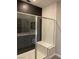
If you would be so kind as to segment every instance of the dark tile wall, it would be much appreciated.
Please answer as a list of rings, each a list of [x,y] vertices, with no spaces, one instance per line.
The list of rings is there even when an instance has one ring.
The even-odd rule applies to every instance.
[[[18,54],[20,54],[26,52],[34,48],[35,46],[34,42],[35,36],[36,35],[25,35],[23,36],[18,36],[17,38],[18,40],[17,44],[18,52],[17,50]]]
[[[17,36],[17,54],[20,54],[28,51],[35,48],[34,39],[35,39],[35,35],[26,35],[24,36]],[[41,16],[42,16],[42,8],[40,8],[36,6],[29,4],[20,0],[17,0],[17,11],[27,13],[36,15]],[[42,40],[41,39],[41,21],[38,17],[39,21],[38,19],[38,31],[37,29],[38,35],[38,41]],[[17,21],[17,34],[19,32],[20,34],[21,30],[21,26],[20,28],[21,24],[21,21]],[[18,28],[18,26],[19,26],[19,27]]]
[[[35,6],[25,2],[18,0],[17,3],[17,11],[23,12],[26,13],[32,14],[40,16],[42,16],[42,8]]]

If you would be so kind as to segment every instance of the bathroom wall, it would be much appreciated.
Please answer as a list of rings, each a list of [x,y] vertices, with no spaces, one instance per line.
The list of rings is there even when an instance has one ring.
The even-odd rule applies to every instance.
[[[61,55],[61,29],[60,31],[61,27],[61,1],[58,1],[57,4],[57,19],[56,19],[59,26],[56,26],[56,54]]]
[[[50,20],[44,20],[43,18],[42,22],[43,24],[42,25],[44,26],[42,28],[43,28],[42,30],[42,40],[46,41],[47,42],[51,44],[53,43],[53,46],[55,44],[55,54],[61,55],[61,32],[59,27],[61,27],[61,3],[60,3],[61,1],[54,2],[51,4],[43,8],[42,10],[42,15],[43,17],[48,17],[48,18],[51,18],[57,20],[58,25],[54,24],[54,21],[50,21]],[[53,34],[53,32],[55,33]],[[51,28],[53,28],[51,29]],[[46,32],[48,32],[46,33]],[[59,25],[59,26],[58,25]],[[43,28],[44,27],[44,28]],[[53,36],[54,35],[54,36]]]
[[[42,22],[42,40],[50,44],[54,45],[54,39],[53,41],[54,37],[53,33],[54,31],[54,21],[53,20],[45,19],[47,20],[43,19]],[[55,20],[56,20],[56,2],[53,2],[53,3],[47,6],[42,9],[42,16],[44,17],[51,18]]]
[[[54,3],[50,4],[47,6],[43,8],[42,9],[42,16],[45,17],[52,18],[56,20],[56,4],[57,6],[56,2],[52,2]]]
[[[56,20],[56,6],[57,6],[56,2],[52,2],[54,3],[50,4],[42,9],[42,16],[45,17],[53,19],[55,19],[53,20],[48,19],[44,19],[43,17],[42,22],[42,41],[43,41],[53,46],[55,46],[54,41],[54,34],[55,30],[54,32],[55,28],[55,22],[53,21]],[[49,55],[50,54],[48,57],[49,57],[54,54],[55,54],[55,47],[51,48],[53,49],[50,49]],[[46,58],[47,58],[47,57],[46,56]]]

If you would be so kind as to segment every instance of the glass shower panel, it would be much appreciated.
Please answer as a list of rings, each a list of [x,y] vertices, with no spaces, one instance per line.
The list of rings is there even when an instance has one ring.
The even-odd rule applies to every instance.
[[[47,18],[46,17],[39,17],[37,18],[37,21],[40,21],[40,23],[42,25],[38,26],[38,23],[37,23],[37,29],[39,32],[38,27],[40,28],[41,31],[41,33],[40,33],[40,41],[37,41],[37,44],[36,44],[36,51],[37,51],[36,57],[37,57],[37,59],[43,59],[46,58],[48,56],[54,53],[53,52],[54,52],[53,47],[54,47],[54,25],[55,25],[55,23],[53,19]],[[37,38],[39,36],[39,34],[37,33]],[[41,26],[41,27],[40,26]]]
[[[55,44],[54,38],[55,40],[55,34],[54,36],[55,28],[55,21],[52,19],[44,17],[37,16],[24,13],[18,12],[17,15],[17,54],[20,55],[21,53],[22,56],[18,57],[18,59],[20,59],[20,58],[21,57],[21,59],[22,59],[25,57],[26,59],[41,59],[45,58],[50,55],[54,53],[54,49],[52,48],[55,46],[54,42]],[[24,56],[23,58],[23,55],[22,54],[25,53],[26,55],[26,57]]]
[[[32,51],[31,55],[29,56],[29,54],[26,55],[27,56],[26,59],[30,59],[31,58],[30,56],[32,56],[32,59],[35,59],[35,37],[36,37],[35,35],[36,35],[35,33],[37,32],[35,32],[37,30],[35,29],[35,24],[37,24],[35,23],[35,16],[27,15],[27,14],[23,14],[23,13],[17,13],[17,53],[19,55],[27,52]],[[33,51],[32,51],[33,50]]]

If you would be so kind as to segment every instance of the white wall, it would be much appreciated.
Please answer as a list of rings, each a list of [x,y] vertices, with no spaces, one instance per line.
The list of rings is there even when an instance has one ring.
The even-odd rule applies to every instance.
[[[42,19],[42,40],[48,43],[55,45],[53,44],[54,42],[53,38],[54,38],[53,34],[54,30],[54,21],[52,20],[46,19]],[[42,9],[42,16],[44,17],[51,18],[56,20],[56,3],[55,2],[47,6]]]
[[[56,6],[57,6],[56,2],[53,3],[43,8],[42,9],[42,16],[44,17],[53,18],[51,19],[56,19]]]
[[[56,19],[59,26],[56,26],[56,43],[55,46],[56,44],[56,48],[55,51],[56,49],[56,54],[62,55],[61,54],[61,32],[59,27],[61,27],[61,1],[58,1],[57,4],[57,17],[56,18],[58,19]]]
[[[47,20],[43,19],[42,22],[42,40],[52,44],[53,42],[54,44],[54,38],[55,40],[55,47],[56,45],[55,50],[56,52],[54,53],[61,55],[61,33],[57,25],[56,28],[56,29],[53,27],[55,26],[54,21]],[[45,17],[51,18],[57,20],[58,25],[61,27],[61,3],[59,2],[55,2],[47,6],[42,9],[42,16]],[[53,32],[55,32],[55,33],[53,34]],[[53,36],[55,34],[57,35]],[[56,31],[56,32],[54,30],[55,29]]]

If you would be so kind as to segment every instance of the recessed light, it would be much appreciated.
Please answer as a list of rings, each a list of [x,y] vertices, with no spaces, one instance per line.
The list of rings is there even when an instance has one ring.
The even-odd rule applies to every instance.
[[[33,0],[34,3],[36,0]]]

